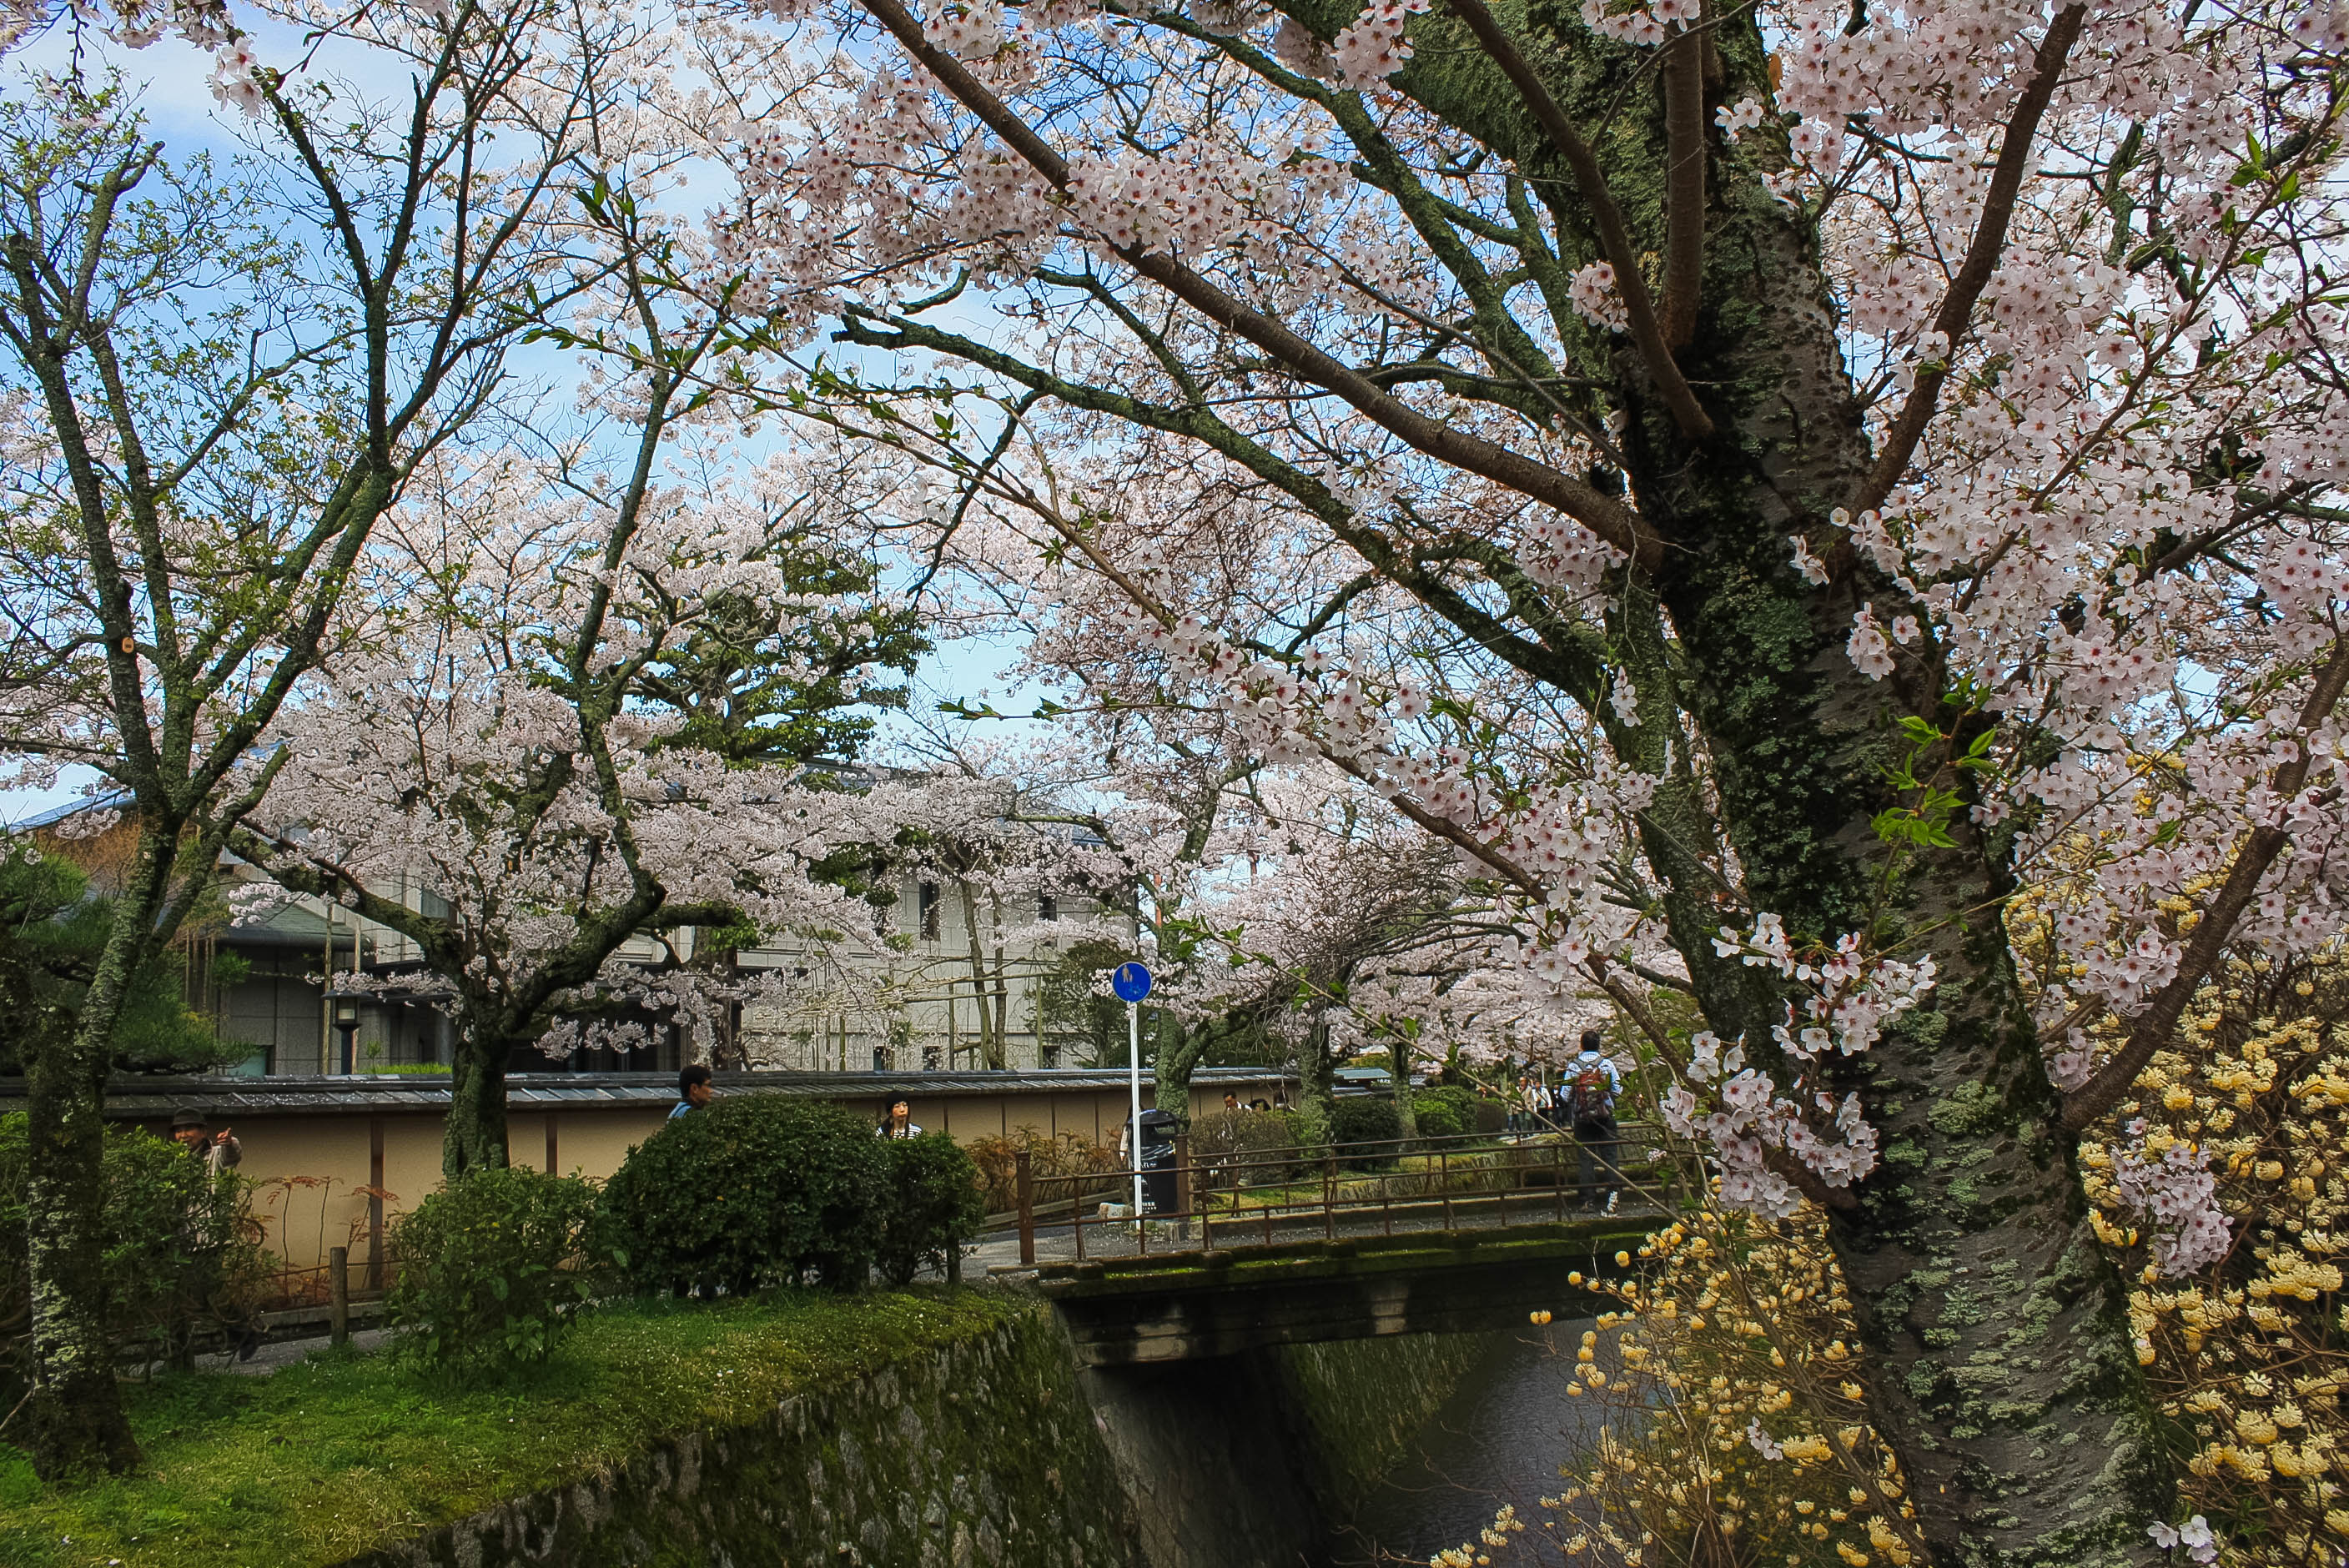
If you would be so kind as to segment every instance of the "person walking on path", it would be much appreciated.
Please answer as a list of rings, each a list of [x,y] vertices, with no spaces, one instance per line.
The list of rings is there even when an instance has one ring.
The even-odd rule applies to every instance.
[[[1585,1030],[1580,1037],[1580,1052],[1568,1065],[1563,1075],[1561,1115],[1579,1146],[1579,1202],[1586,1212],[1594,1207],[1598,1187],[1603,1183],[1607,1193],[1602,1212],[1612,1215],[1618,1208],[1620,1179],[1616,1168],[1619,1147],[1614,1108],[1621,1088],[1620,1073],[1600,1049],[1601,1038],[1597,1030]]]
[[[876,1128],[876,1136],[893,1139],[910,1139],[921,1136],[924,1130],[911,1122],[909,1102],[901,1096],[892,1099],[887,1114]]]
[[[711,1070],[707,1065],[688,1064],[680,1070],[678,1081],[679,1100],[669,1114],[668,1119],[675,1119],[709,1105],[714,1097]]]

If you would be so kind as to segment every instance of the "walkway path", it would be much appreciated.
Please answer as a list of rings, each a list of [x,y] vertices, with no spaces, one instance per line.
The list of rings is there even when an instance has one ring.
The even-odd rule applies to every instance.
[[[1446,1224],[1443,1205],[1433,1200],[1396,1204],[1391,1216],[1375,1210],[1340,1211],[1327,1219],[1318,1208],[1273,1220],[1274,1244],[1329,1236],[1341,1238],[1439,1232],[1457,1228],[1499,1228]],[[1203,1244],[1196,1226],[1153,1220],[1145,1247],[1139,1246],[1131,1224],[1088,1222],[1084,1228],[1084,1256],[1106,1258],[1194,1251]],[[992,1232],[965,1255],[965,1273],[1000,1274],[1023,1272],[1017,1233]],[[1039,1264],[1073,1262],[1077,1256],[1073,1229],[1066,1223],[1036,1228],[1036,1259]],[[1216,1250],[1261,1246],[1266,1236],[1260,1222],[1216,1222]],[[1664,1208],[1627,1195],[1617,1212],[1625,1219],[1662,1219]],[[1547,1205],[1528,1205],[1525,1211],[1526,1223],[1555,1222],[1555,1214]],[[1588,1218],[1592,1212],[1568,1208],[1568,1217]]]

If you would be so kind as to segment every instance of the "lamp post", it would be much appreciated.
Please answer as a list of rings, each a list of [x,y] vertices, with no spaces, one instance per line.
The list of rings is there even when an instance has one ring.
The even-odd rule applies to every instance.
[[[333,1004],[333,1019],[335,1027],[342,1037],[341,1070],[346,1076],[356,1072],[355,1039],[359,1022],[359,1007],[356,998],[337,997]]]

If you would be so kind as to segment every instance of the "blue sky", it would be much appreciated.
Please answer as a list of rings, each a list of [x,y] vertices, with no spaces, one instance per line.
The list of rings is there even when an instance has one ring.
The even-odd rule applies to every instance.
[[[216,102],[210,88],[211,57],[181,41],[165,40],[145,50],[128,50],[91,33],[80,40],[82,69],[92,77],[117,67],[135,88],[152,131],[175,156],[204,149],[222,157],[244,150],[243,115]],[[916,676],[916,707],[925,712],[940,698],[990,702],[1009,712],[1032,707],[1039,693],[1013,686],[1004,673],[1019,654],[1019,639],[1008,635],[961,639],[942,645],[926,659]],[[74,39],[59,28],[0,62],[0,90],[19,90],[27,72],[62,73],[72,64]],[[80,797],[96,775],[78,769],[52,789],[0,791],[0,824],[13,824]],[[257,34],[258,51],[264,60],[290,59],[301,49],[301,40],[289,29],[264,26]],[[984,335],[995,326],[994,313],[971,301],[968,311],[957,307],[955,325]],[[543,373],[548,381],[568,381],[571,368],[551,356]],[[906,719],[891,714],[884,718],[884,738],[905,736]],[[982,727],[991,737],[1031,726],[991,723]],[[861,356],[859,350],[833,347],[834,359]],[[336,63],[329,53],[317,63],[332,75]]]

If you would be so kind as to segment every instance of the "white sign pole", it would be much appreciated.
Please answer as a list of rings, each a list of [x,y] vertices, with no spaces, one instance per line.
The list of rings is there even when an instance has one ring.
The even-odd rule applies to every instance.
[[[1133,1214],[1138,1229],[1142,1222],[1143,1193],[1140,1092],[1139,1002],[1151,993],[1153,978],[1147,967],[1137,961],[1120,965],[1112,975],[1112,990],[1129,1005],[1129,1066],[1130,1095],[1129,1147],[1133,1163]]]
[[[1138,1226],[1143,1217],[1142,1134],[1140,1125],[1140,1107],[1139,1002],[1129,1002],[1130,1066],[1130,1104],[1129,1141],[1133,1165],[1133,1213]]]

